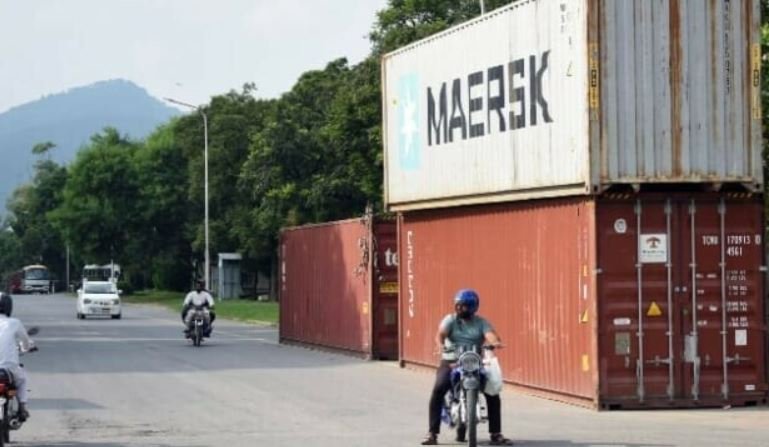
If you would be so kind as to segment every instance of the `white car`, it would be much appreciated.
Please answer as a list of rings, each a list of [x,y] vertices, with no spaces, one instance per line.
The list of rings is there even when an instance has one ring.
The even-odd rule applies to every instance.
[[[122,315],[120,293],[114,283],[107,281],[85,281],[82,288],[78,290],[77,303],[77,319],[84,319],[88,316],[109,316],[113,319],[120,319]]]

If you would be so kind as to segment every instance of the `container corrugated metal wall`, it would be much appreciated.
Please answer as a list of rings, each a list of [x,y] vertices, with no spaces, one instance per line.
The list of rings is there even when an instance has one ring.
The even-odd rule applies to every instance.
[[[280,319],[279,330],[281,340],[291,341],[339,349],[366,355],[371,354],[370,288],[371,280],[368,253],[368,227],[362,218],[323,225],[317,225],[283,230],[281,234],[280,253],[281,278],[280,283]]]
[[[365,218],[285,229],[281,232],[280,249],[280,320],[279,333],[281,341],[326,347],[350,352],[377,359],[396,359],[398,354],[397,333],[397,259],[396,226],[395,221]]]
[[[385,56],[382,63],[386,177],[385,200],[390,204],[409,204],[421,208],[420,203],[440,199],[465,203],[536,196],[586,194],[589,184],[587,80],[587,54],[585,0],[565,2],[541,1],[520,2]]]
[[[647,182],[731,182],[762,183],[760,99],[759,1],[702,0],[636,1],[601,0],[599,13],[601,92],[601,141],[593,141],[594,160],[602,165],[594,172],[596,184]]]
[[[597,360],[594,355],[595,305],[591,271],[593,253],[590,245],[592,205],[587,199],[567,199],[414,213],[405,215],[400,228],[401,276],[401,328],[402,362],[435,366],[438,359],[434,353],[434,338],[440,319],[453,310],[452,297],[458,288],[471,287],[477,289],[481,297],[480,314],[488,318],[498,331],[507,347],[498,352],[505,378],[515,383],[591,401],[595,398],[594,374]]]
[[[461,287],[475,287],[482,297],[480,314],[489,318],[508,347],[499,353],[506,381],[567,401],[600,408],[650,408],[757,404],[766,401],[766,324],[764,306],[763,210],[761,196],[739,193],[643,193],[520,202],[510,204],[413,212],[401,216],[399,227],[401,294],[401,360],[407,364],[436,365],[433,340],[439,320],[450,311],[452,294]]]
[[[385,202],[390,209],[399,211],[560,196],[600,193],[616,183],[742,183],[757,192],[763,183],[761,143],[759,0],[578,0],[563,2],[544,0],[522,0],[384,56],[382,63],[385,158]]]

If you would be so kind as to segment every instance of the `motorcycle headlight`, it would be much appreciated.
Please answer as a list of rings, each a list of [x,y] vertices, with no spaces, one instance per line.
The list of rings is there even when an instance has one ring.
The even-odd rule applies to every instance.
[[[459,364],[462,369],[466,372],[474,372],[480,369],[481,365],[481,357],[477,353],[471,352],[466,352],[460,356],[459,360]]]

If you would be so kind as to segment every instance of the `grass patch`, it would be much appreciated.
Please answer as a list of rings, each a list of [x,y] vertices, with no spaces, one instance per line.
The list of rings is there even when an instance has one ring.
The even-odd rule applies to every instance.
[[[216,311],[217,317],[246,322],[263,322],[277,324],[279,313],[279,307],[277,302],[259,302],[251,300],[232,299],[230,300],[224,300],[216,303]]]
[[[230,300],[217,301],[215,308],[217,318],[227,319],[245,322],[255,322],[278,323],[278,302],[259,302],[251,300],[232,299]],[[152,304],[159,304],[180,314],[185,293],[168,291],[158,291],[150,290],[138,292],[134,294],[124,296],[123,300],[127,303]]]

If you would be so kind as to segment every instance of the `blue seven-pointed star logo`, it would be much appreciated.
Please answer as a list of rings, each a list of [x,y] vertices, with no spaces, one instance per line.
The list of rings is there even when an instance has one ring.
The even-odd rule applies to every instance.
[[[421,127],[419,121],[420,113],[419,100],[419,77],[415,74],[409,74],[401,77],[399,81],[398,98],[398,107],[399,117],[398,122],[399,158],[401,170],[418,170],[421,165],[421,141],[419,131]]]

